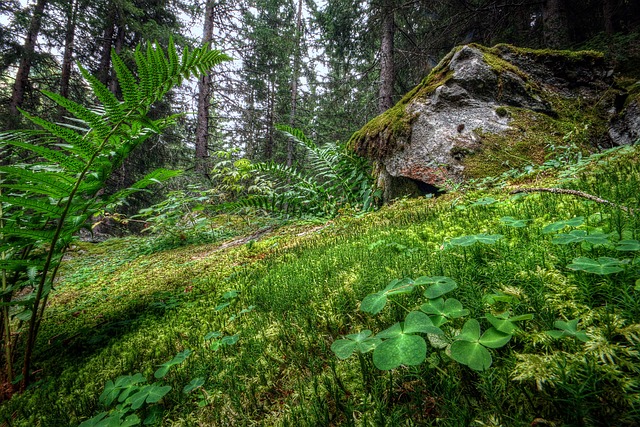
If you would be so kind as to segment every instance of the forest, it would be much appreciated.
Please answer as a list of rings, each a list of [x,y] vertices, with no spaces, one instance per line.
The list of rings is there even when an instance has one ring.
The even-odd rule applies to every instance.
[[[0,4],[0,418],[1,426],[541,426],[636,426],[640,422],[640,3],[629,0],[236,0],[7,0]]]

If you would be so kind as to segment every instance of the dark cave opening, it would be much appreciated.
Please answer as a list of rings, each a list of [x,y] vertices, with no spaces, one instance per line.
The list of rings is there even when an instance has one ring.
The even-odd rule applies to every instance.
[[[445,194],[447,192],[436,186],[419,180],[411,179],[411,180],[416,186],[421,196],[428,196],[426,195],[431,194],[435,197]]]

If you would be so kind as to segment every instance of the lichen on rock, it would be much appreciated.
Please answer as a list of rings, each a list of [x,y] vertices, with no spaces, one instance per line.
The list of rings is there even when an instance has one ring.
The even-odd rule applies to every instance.
[[[374,161],[379,186],[384,189],[384,200],[390,200],[402,196],[420,194],[423,186],[442,188],[448,183],[499,172],[519,164],[544,162],[546,150],[577,134],[576,125],[581,129],[580,143],[592,143],[606,133],[606,123],[610,120],[613,103],[618,90],[613,88],[612,72],[601,53],[590,51],[577,52],[521,49],[506,44],[489,48],[477,45],[457,47],[443,59],[422,82],[391,109],[374,119],[352,136],[349,146],[358,153]]]

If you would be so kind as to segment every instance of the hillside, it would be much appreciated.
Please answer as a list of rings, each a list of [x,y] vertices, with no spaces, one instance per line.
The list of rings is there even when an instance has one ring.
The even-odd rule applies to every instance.
[[[229,425],[441,425],[445,426],[594,425],[638,425],[639,414],[640,276],[640,160],[638,146],[627,146],[583,159],[577,157],[474,182],[436,198],[404,199],[365,216],[344,215],[327,222],[272,224],[228,241],[163,250],[144,238],[112,239],[100,244],[77,243],[65,263],[40,334],[35,361],[40,382],[1,406],[0,418],[10,426],[73,426],[108,411],[85,425],[134,425],[141,421],[164,426]],[[515,191],[525,187],[561,188],[575,192]],[[605,200],[589,200],[587,193]]]

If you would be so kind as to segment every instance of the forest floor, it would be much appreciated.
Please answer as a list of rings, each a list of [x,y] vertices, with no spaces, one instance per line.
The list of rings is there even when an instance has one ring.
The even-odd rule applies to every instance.
[[[617,148],[574,163],[514,173],[435,198],[401,200],[372,213],[309,221],[257,223],[242,235],[221,241],[163,249],[153,237],[127,237],[98,243],[78,242],[65,262],[40,335],[36,358],[39,380],[31,389],[0,406],[0,422],[11,426],[124,425],[210,426],[430,425],[447,426],[603,425],[630,426],[640,423],[640,193],[640,147]],[[558,187],[572,192],[513,192],[524,187]],[[612,204],[587,199],[580,194],[596,195]]]

